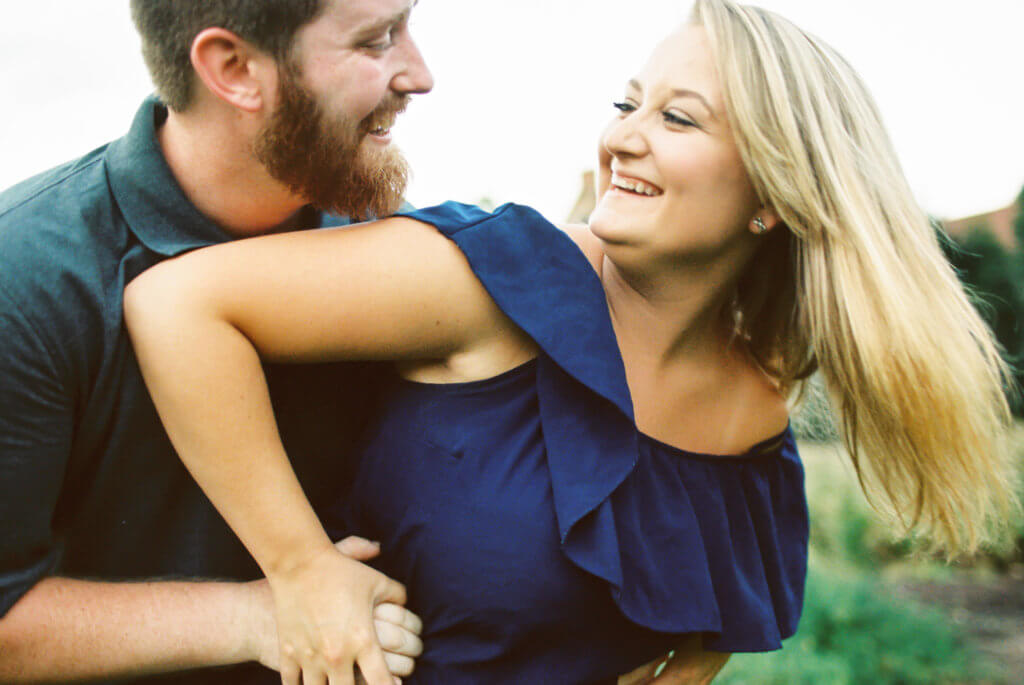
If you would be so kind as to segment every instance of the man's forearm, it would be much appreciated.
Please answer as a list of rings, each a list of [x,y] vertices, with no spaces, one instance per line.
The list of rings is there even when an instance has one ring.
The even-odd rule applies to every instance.
[[[41,581],[0,620],[0,683],[87,679],[139,675],[239,663],[258,658],[258,646],[248,637],[254,634],[252,623],[261,613],[252,610],[253,588],[249,584],[218,582],[166,582],[110,583],[51,578]]]

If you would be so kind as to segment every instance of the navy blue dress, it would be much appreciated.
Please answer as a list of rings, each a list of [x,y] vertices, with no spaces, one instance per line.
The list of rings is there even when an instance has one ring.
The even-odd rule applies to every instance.
[[[735,456],[694,455],[637,432],[623,366],[599,278],[574,242],[531,209],[508,204],[490,214],[473,207],[450,203],[407,215],[435,226],[461,248],[476,274],[502,310],[539,344],[539,357],[494,378],[467,383],[423,384],[394,377],[385,390],[379,418],[364,440],[361,468],[351,495],[334,513],[334,534],[357,533],[383,543],[377,568],[407,585],[410,608],[423,618],[425,651],[408,683],[607,683],[673,648],[683,634],[701,633],[706,649],[733,652],[774,650],[795,631],[801,609],[807,554],[808,522],[801,463],[790,430]]]

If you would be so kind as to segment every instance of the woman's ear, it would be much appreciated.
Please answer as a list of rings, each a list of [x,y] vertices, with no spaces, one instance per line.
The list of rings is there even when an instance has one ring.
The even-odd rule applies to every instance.
[[[750,222],[750,231],[756,235],[763,235],[769,232],[782,222],[776,210],[769,205],[761,207],[754,215]]]
[[[781,223],[781,219],[773,206],[767,205],[760,209],[757,213],[768,228],[770,230],[774,229],[777,225]]]
[[[273,105],[277,84],[277,65],[274,59],[231,32],[221,28],[214,27],[205,29],[197,35],[192,45],[190,57],[198,78],[208,91],[224,102],[247,113],[256,113]]]

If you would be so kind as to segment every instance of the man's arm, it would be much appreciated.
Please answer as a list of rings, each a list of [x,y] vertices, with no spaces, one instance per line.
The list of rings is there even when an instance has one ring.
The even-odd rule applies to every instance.
[[[269,668],[278,668],[278,644],[270,590],[265,580],[249,582],[173,582],[107,583],[58,578],[40,580],[0,621],[0,683],[24,683],[128,677],[257,661]],[[375,627],[390,671],[397,676],[409,676],[422,649],[420,620],[401,606],[381,605],[375,615]],[[380,552],[376,544],[352,536],[336,544],[337,548],[352,559],[368,560]]]
[[[278,648],[272,601],[265,581],[253,583],[183,582],[112,583],[51,577],[61,553],[61,541],[52,528],[58,497],[64,483],[75,423],[76,400],[69,377],[71,364],[63,356],[76,342],[59,349],[46,335],[46,321],[29,321],[23,305],[0,285],[0,340],[4,340],[4,354],[0,356],[0,522],[0,682],[60,681],[100,677],[120,677],[258,660],[269,668],[277,665]],[[389,668],[399,676],[411,671],[413,657],[419,655],[418,619],[396,607],[375,622]],[[341,551],[356,558],[368,558],[366,549],[348,546]]]
[[[134,676],[254,660],[258,646],[250,637],[255,633],[250,624],[260,616],[251,584],[207,582],[104,583],[58,578],[40,580],[0,621],[0,682],[30,682]],[[268,611],[264,617],[271,622],[264,629],[274,634],[272,615]]]
[[[154,583],[120,584],[51,578],[62,552],[60,536],[52,530],[60,493],[65,485],[75,426],[77,384],[72,379],[86,373],[72,360],[94,356],[80,346],[93,344],[94,338],[85,330],[79,339],[59,346],[56,319],[34,320],[32,307],[5,288],[18,284],[0,284],[0,337],[4,342],[4,354],[0,356],[0,522],[0,653],[0,682],[67,679],[144,673],[240,660],[239,631],[231,629],[246,610],[241,585],[210,583]]]

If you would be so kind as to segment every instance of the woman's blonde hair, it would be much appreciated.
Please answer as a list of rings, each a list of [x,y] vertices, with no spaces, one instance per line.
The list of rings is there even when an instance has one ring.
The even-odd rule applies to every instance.
[[[876,508],[892,516],[904,532],[917,531],[950,554],[972,551],[996,537],[1015,505],[1007,432],[1010,417],[1005,394],[1010,385],[1009,374],[989,330],[970,303],[941,250],[934,227],[913,198],[871,96],[853,69],[829,46],[773,13],[723,0],[697,0],[690,22],[705,29],[720,77],[730,121],[748,173],[762,202],[774,208],[785,225],[771,233],[738,285],[734,316],[754,358],[790,392],[819,367],[839,415],[841,433],[864,491]]]

